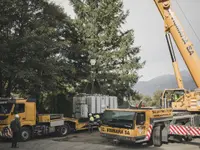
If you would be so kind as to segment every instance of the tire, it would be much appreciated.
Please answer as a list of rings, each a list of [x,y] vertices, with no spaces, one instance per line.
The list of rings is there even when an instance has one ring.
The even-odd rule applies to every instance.
[[[69,126],[66,124],[62,126],[59,126],[57,131],[58,135],[58,136],[62,137],[68,135],[69,133]]]
[[[191,142],[193,140],[191,136],[188,136],[183,139],[187,142]]]
[[[155,127],[154,127],[152,135],[153,144],[155,147],[159,147],[162,146],[162,139],[161,126],[157,126]]]
[[[30,128],[26,127],[22,127],[20,134],[20,141],[24,142],[30,140],[31,138],[31,132]]]

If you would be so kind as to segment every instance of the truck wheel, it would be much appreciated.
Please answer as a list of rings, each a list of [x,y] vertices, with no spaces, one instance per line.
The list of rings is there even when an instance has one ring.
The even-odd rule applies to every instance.
[[[64,125],[59,127],[58,126],[58,131],[57,131],[59,136],[65,136],[69,133],[69,129],[68,125]]]
[[[153,145],[156,147],[160,147],[162,144],[162,137],[161,130],[161,126],[158,126],[154,127],[152,135]]]
[[[30,140],[31,136],[31,130],[27,127],[22,127],[20,135],[21,142],[22,141],[24,142]]]
[[[189,142],[193,140],[191,136],[188,136],[184,138],[186,142]]]

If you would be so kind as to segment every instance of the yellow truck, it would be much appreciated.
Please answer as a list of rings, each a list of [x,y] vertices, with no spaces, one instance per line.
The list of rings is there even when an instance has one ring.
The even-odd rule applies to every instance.
[[[88,119],[86,118],[79,118],[81,119],[63,117],[63,114],[38,114],[36,108],[36,101],[33,99],[24,99],[4,98],[0,98],[0,137],[3,138],[11,138],[12,134],[11,130],[9,126],[11,122],[14,118],[15,114],[19,114],[20,118],[21,126],[22,126],[20,135],[21,141],[26,141],[36,136],[44,135],[48,135],[52,133],[55,133],[60,136],[64,136],[68,134],[72,131],[84,130],[88,128]],[[97,125],[93,127],[98,127]]]
[[[102,122],[99,128],[100,134],[101,136],[110,139],[120,141],[128,141],[136,143],[147,143],[152,144],[155,146],[161,146],[163,142],[167,143],[170,137],[179,137],[179,139],[183,139],[189,141],[193,137],[200,137],[200,127],[199,129],[200,124],[199,119],[200,121],[200,116],[196,115],[192,115],[174,116],[172,108],[161,109],[145,108],[136,108],[134,109],[106,109],[102,117]],[[187,121],[189,124],[185,124]]]

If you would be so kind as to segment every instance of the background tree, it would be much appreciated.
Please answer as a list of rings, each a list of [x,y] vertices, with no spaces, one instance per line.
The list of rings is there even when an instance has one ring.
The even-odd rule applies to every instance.
[[[152,98],[149,96],[142,96],[142,98],[140,99],[142,99],[145,106],[147,107],[148,106],[152,106]]]
[[[70,0],[75,12],[76,16],[75,23],[79,32],[79,37],[81,37],[81,41],[84,45],[83,49],[89,52],[89,59],[94,59],[96,62],[94,66],[91,69],[93,77],[91,79],[87,78],[90,85],[94,82],[95,91],[92,92],[106,94],[110,95],[114,95],[118,97],[120,103],[124,102],[123,101],[123,97],[127,97],[134,94],[132,87],[134,86],[138,79],[138,75],[137,73],[138,69],[142,68],[145,62],[140,62],[140,57],[136,56],[140,51],[140,48],[133,46],[134,42],[134,37],[133,30],[123,31],[122,26],[125,22],[125,20],[129,13],[128,11],[124,12],[123,9],[123,2],[120,0]],[[88,89],[87,93],[91,93],[90,89],[91,90],[93,86],[88,86],[89,91]]]
[[[77,84],[87,73],[88,64],[87,53],[81,50],[78,34],[71,18],[66,15],[61,8],[53,3],[50,3],[44,0],[2,0],[0,4],[1,8],[0,13],[0,50],[0,96],[10,97],[12,92],[26,96],[30,96],[34,97],[38,100],[45,97],[40,95],[46,94],[55,95],[59,93],[67,93],[74,92],[73,88],[76,88]],[[41,100],[38,104],[43,104]]]
[[[137,93],[137,101],[136,99],[135,103],[139,103],[140,100],[142,100],[145,105],[146,106],[159,107],[160,105],[160,99],[162,95],[163,91],[162,90],[158,90],[154,92],[153,95],[153,96],[144,95],[140,93]]]
[[[135,94],[132,88],[139,78],[137,73],[138,69],[142,68],[144,64],[137,55],[140,51],[140,48],[134,46],[134,39],[133,30],[124,31],[122,27],[129,12],[123,12],[123,2],[119,0],[85,0],[84,2],[80,0],[70,0],[77,16],[74,20],[67,16],[60,7],[45,0],[2,0],[0,4],[0,50],[0,96],[10,97],[13,94],[17,94],[23,97],[31,96],[36,98],[39,112],[44,111],[61,112],[64,110],[63,105],[70,106],[69,101],[76,93],[84,92],[86,87],[86,92],[99,93],[117,96],[121,104],[124,97],[128,97]],[[95,60],[95,64],[91,65],[89,60]],[[94,87],[95,91],[91,91],[92,87]]]
[[[160,99],[162,95],[163,90],[162,92],[162,90],[158,90],[154,92],[152,99],[152,104],[150,105],[155,106],[159,107],[160,105]]]

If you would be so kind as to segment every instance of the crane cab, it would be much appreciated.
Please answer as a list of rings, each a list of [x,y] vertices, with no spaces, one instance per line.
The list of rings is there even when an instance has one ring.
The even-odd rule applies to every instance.
[[[175,102],[182,97],[187,93],[187,90],[183,89],[165,89],[161,96],[160,103],[161,108],[170,108],[172,107],[172,103]]]
[[[165,89],[161,96],[160,103],[160,107],[163,108],[172,108],[174,112],[194,112],[192,113],[199,112],[200,110],[200,91],[199,89],[193,90],[195,91],[190,92],[185,89]]]

